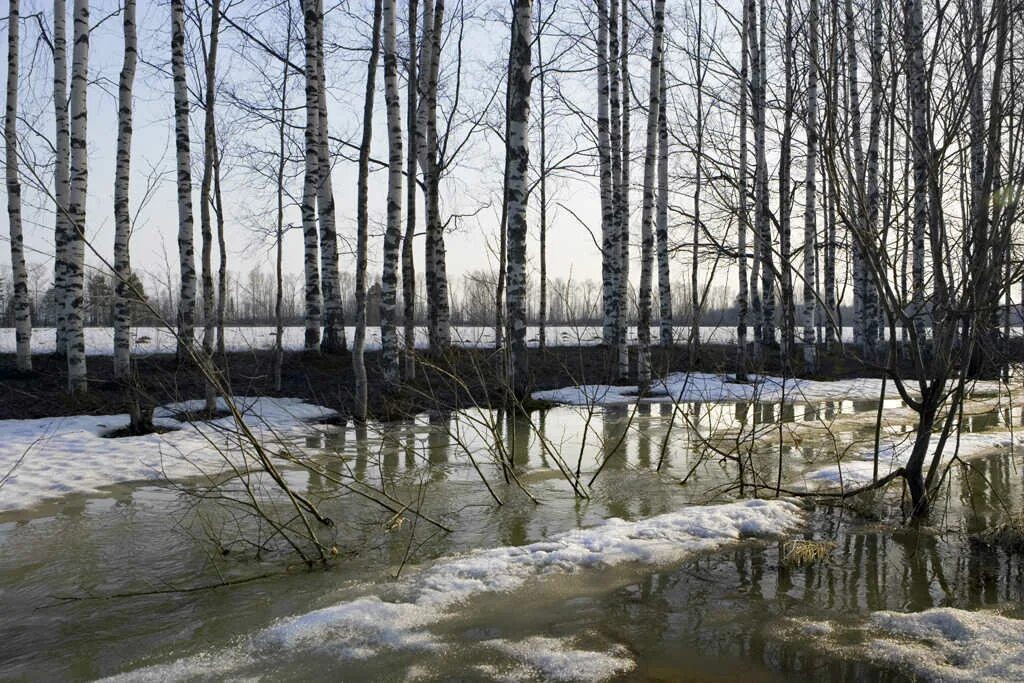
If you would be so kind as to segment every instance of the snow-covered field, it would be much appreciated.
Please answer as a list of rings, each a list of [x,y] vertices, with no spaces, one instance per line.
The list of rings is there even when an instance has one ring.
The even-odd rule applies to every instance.
[[[925,680],[995,682],[1024,680],[1024,650],[1021,646],[1024,622],[986,611],[969,611],[952,608],[937,608],[913,613],[885,611],[872,613],[866,621],[853,625],[831,622],[797,621],[789,636],[815,643],[824,648],[835,650],[852,657],[868,659],[880,664],[898,667]],[[849,634],[858,633],[863,637],[859,644],[849,644]]]
[[[275,327],[230,326],[225,328],[225,346],[230,351],[244,351],[252,349],[268,349],[273,346]],[[176,343],[172,330],[156,327],[132,328],[132,352],[141,354],[174,352]],[[602,330],[600,326],[574,325],[570,326],[549,326],[546,332],[547,344],[566,346],[595,345],[601,341]],[[457,326],[452,329],[453,342],[465,346],[491,346],[494,342],[493,327],[469,326]],[[86,355],[111,355],[113,346],[113,329],[108,327],[90,327],[85,329]],[[735,328],[730,326],[701,327],[701,337],[704,342],[717,343],[736,343]],[[33,353],[52,353],[55,349],[55,330],[51,328],[34,328],[32,338]],[[299,326],[284,327],[284,349],[289,350],[302,350],[304,342],[304,328]],[[14,328],[0,328],[0,353],[15,353]],[[366,345],[367,350],[380,349],[379,326],[367,328]],[[539,327],[527,326],[528,346],[537,346],[539,338]],[[419,327],[416,332],[416,345],[421,349],[427,347],[427,328]],[[674,334],[678,341],[685,342],[690,332],[690,327],[675,327]],[[636,327],[631,327],[627,332],[629,343],[636,343]],[[843,328],[844,341],[852,341],[852,328]],[[346,333],[349,340],[354,338],[354,327],[348,327]],[[659,329],[652,326],[652,339],[658,339]]]
[[[231,326],[225,328],[225,348],[232,352],[272,348],[276,332],[274,327]],[[174,353],[177,339],[170,329],[156,327],[132,328],[132,351],[137,354]],[[550,345],[596,345],[601,339],[600,327],[577,326],[573,327],[548,327],[547,340]],[[90,327],[85,329],[86,355],[111,355],[113,346],[113,329],[106,327]],[[491,346],[494,342],[493,328],[460,326],[452,329],[453,342],[463,346]],[[51,328],[38,328],[33,330],[32,345],[33,353],[52,353],[55,349],[55,330]],[[296,326],[284,327],[283,345],[286,350],[302,350],[304,343],[304,328]],[[15,337],[13,328],[1,328],[0,333],[0,353],[15,353]],[[380,349],[379,327],[368,327],[366,338],[366,350]],[[732,328],[707,328],[708,338],[719,337],[726,341],[735,337]],[[428,339],[426,327],[419,327],[416,333],[417,348],[426,348]],[[538,327],[529,327],[527,336],[530,346],[536,346],[539,338]],[[354,337],[355,329],[349,326],[345,331],[350,342]],[[635,340],[635,329],[631,338]],[[402,339],[402,329],[398,336]],[[679,334],[684,334],[681,327]]]
[[[249,674],[287,652],[289,658],[301,658],[303,652],[330,652],[331,658],[360,661],[390,650],[444,651],[450,644],[429,629],[456,614],[469,599],[486,594],[515,592],[534,582],[594,569],[601,569],[632,563],[655,566],[676,563],[701,552],[711,551],[748,537],[778,537],[798,529],[804,520],[801,509],[785,500],[750,500],[728,504],[698,507],[632,522],[612,518],[597,526],[555,535],[549,539],[523,546],[490,548],[443,560],[399,583],[393,600],[371,595],[350,600],[301,615],[285,618],[250,636],[230,651],[210,652],[129,673],[114,680],[181,680],[201,676],[223,678]],[[519,642],[493,640],[479,643],[518,660],[522,667],[545,680],[601,680],[634,667],[626,652],[606,653],[574,648],[571,639],[529,638]]]
[[[238,448],[233,419],[228,417],[208,422],[182,423],[172,417],[179,410],[201,407],[192,402],[165,406],[155,411],[154,422],[159,426],[173,431],[136,437],[104,438],[103,434],[128,426],[128,415],[78,416],[24,420],[0,420],[0,511],[27,508],[44,500],[72,493],[93,493],[105,486],[121,482],[174,479],[204,474],[215,475],[229,468],[225,457],[237,457]],[[246,423],[258,437],[271,434],[286,438],[308,433],[311,428],[306,422],[333,414],[331,410],[295,399],[235,397]]]

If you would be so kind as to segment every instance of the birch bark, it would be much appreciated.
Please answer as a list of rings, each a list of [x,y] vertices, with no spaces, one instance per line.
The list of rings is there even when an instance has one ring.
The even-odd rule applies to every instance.
[[[670,278],[670,269],[668,243],[668,181],[669,141],[667,121],[667,84],[664,48],[663,44],[662,65],[659,77],[658,152],[658,180],[656,214],[656,227],[660,316],[659,322],[660,344],[667,349],[673,345],[672,289]]]
[[[8,60],[4,132],[5,142],[5,178],[7,194],[7,210],[9,222],[10,246],[13,280],[13,304],[15,324],[17,370],[27,372],[32,370],[31,345],[32,326],[27,273],[24,255],[21,208],[21,187],[19,177],[17,122],[18,96],[19,89],[20,9],[18,0],[10,0],[8,19]]]
[[[318,119],[317,144],[318,168],[317,204],[320,232],[321,286],[323,301],[323,335],[321,341],[321,350],[326,353],[340,353],[345,351],[347,346],[343,304],[341,299],[336,222],[336,213],[333,193],[332,168],[329,147],[329,127],[327,102],[324,45],[324,17],[322,0],[315,0],[315,70]]]
[[[599,165],[599,181],[601,208],[602,262],[602,298],[603,318],[602,337],[604,345],[609,346],[615,341],[615,319],[614,315],[616,254],[613,249],[615,242],[615,228],[613,199],[609,107],[610,100],[608,0],[596,0],[598,28],[597,33],[597,79],[598,83],[597,104],[597,146]]]
[[[819,25],[820,21],[818,0],[810,0],[808,19],[808,75],[806,99],[806,137],[807,141],[804,190],[805,200],[803,233],[803,301],[802,311],[803,333],[802,338],[804,363],[813,372],[817,365],[817,351],[815,343],[815,321],[816,299],[815,291],[816,269],[816,240],[817,226],[816,181],[818,138],[818,79]]]
[[[175,140],[177,171],[178,240],[180,284],[178,312],[178,359],[185,357],[194,340],[194,333],[196,298],[196,281],[194,249],[190,138],[189,123],[189,107],[184,54],[185,35],[184,18],[184,0],[171,0],[172,36],[171,43],[175,122]]]
[[[307,352],[319,351],[321,338],[322,306],[319,259],[319,238],[317,222],[317,195],[320,174],[318,143],[319,139],[319,110],[316,41],[317,10],[315,0],[303,0],[305,63],[305,98],[306,120],[304,131],[305,160],[301,215],[304,243],[304,320],[305,328],[304,347]]]
[[[382,0],[375,0],[370,50],[364,99],[363,126],[358,162],[357,235],[355,286],[355,331],[353,343],[353,370],[355,380],[353,414],[355,421],[365,422],[367,411],[367,378],[364,355],[367,313],[366,308],[366,286],[369,210],[369,159],[372,140],[373,112],[377,70],[380,53],[380,40],[382,17]]]
[[[749,227],[748,186],[748,117],[749,81],[749,40],[753,1],[747,0],[743,4],[743,12],[741,34],[741,62],[739,96],[739,158],[738,183],[738,245],[739,260],[738,269],[739,281],[737,301],[738,316],[737,323],[737,352],[736,375],[738,381],[746,381],[748,360],[747,356],[748,344],[748,302],[749,296],[747,258],[747,235]]]
[[[661,83],[665,4],[664,0],[657,0],[654,4],[652,46],[650,64],[648,117],[647,121],[643,189],[643,201],[641,223],[641,271],[639,293],[639,309],[637,333],[639,346],[638,361],[638,385],[641,393],[648,391],[651,383],[650,338],[651,309],[654,251],[654,241],[653,226],[655,206],[655,179],[659,124],[659,119],[662,109],[660,100],[662,92]]]
[[[402,203],[403,179],[402,175],[403,147],[396,44],[396,0],[383,0],[381,33],[383,46],[384,75],[389,157],[386,226],[384,240],[381,286],[380,319],[382,362],[385,381],[389,386],[398,386],[399,376],[398,341],[396,327],[396,309],[399,251],[402,234]]]
[[[71,393],[85,392],[87,388],[84,328],[84,261],[88,172],[87,167],[87,94],[90,34],[88,0],[74,0],[74,43],[72,57],[72,75],[70,99],[70,179],[68,211],[71,230],[68,241],[67,258],[67,342],[68,386]]]
[[[55,241],[54,289],[56,313],[56,352],[60,355],[66,355],[67,261],[67,243],[70,233],[68,206],[69,184],[70,138],[68,113],[66,25],[66,0],[54,0],[53,53],[54,76],[53,81],[53,102],[55,118],[55,155],[54,178],[55,216]]]
[[[417,45],[418,0],[409,0],[408,10],[409,54],[407,61],[408,76],[407,81],[407,136],[406,169],[408,180],[406,191],[406,204],[407,208],[404,238],[402,244],[402,266],[403,312],[405,359],[403,366],[403,374],[406,381],[415,377],[415,285],[414,242],[416,223],[416,177],[417,159],[420,130],[418,126],[417,103],[418,81],[416,53]]]
[[[508,318],[509,346],[507,380],[517,401],[527,398],[529,385],[526,351],[526,258],[529,151],[530,92],[532,83],[531,61],[532,19],[532,0],[516,0],[513,19],[516,23],[512,77],[509,85],[511,89],[508,144],[510,161],[506,188],[509,210],[508,238],[509,242],[506,305]]]
[[[130,373],[130,300],[137,294],[131,291],[131,273],[129,243],[131,232],[131,222],[129,206],[129,194],[133,109],[132,94],[137,62],[136,0],[125,0],[123,10],[124,59],[119,81],[118,131],[114,193],[115,230],[114,253],[115,298],[114,303],[114,352],[113,371],[115,379],[125,379]]]

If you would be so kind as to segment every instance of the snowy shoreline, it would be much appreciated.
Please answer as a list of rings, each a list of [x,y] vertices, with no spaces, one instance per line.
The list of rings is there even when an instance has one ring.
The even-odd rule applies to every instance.
[[[162,481],[199,475],[214,476],[229,468],[225,457],[238,452],[230,436],[234,430],[234,418],[228,417],[206,422],[182,423],[172,417],[179,411],[196,407],[196,401],[163,406],[155,411],[154,423],[168,432],[106,439],[103,435],[128,425],[129,420],[126,414],[98,416],[84,415],[24,420],[0,420],[0,512],[29,508],[45,500],[75,493],[84,494],[96,493],[103,487],[132,481]],[[295,398],[239,397],[234,399],[246,423],[258,437],[264,434],[289,437],[309,433],[308,422],[333,415],[334,411]]]
[[[532,581],[632,563],[654,567],[677,563],[701,553],[714,551],[748,538],[777,538],[802,528],[805,512],[787,500],[749,500],[718,505],[689,507],[679,511],[631,522],[611,518],[593,527],[573,530],[524,546],[503,546],[443,559],[399,582],[395,599],[386,601],[375,595],[356,598],[296,616],[281,618],[227,650],[207,652],[125,673],[108,680],[184,680],[198,675],[237,676],[253,671],[274,658],[275,651],[328,652],[335,661],[364,660],[392,650],[442,651],[451,645],[428,629],[450,618],[471,598],[490,593],[510,593],[527,588]],[[529,638],[517,644],[498,639],[481,642],[482,647],[500,650],[548,680],[579,680],[583,672],[588,680],[601,680],[633,668],[634,662],[624,653],[618,655],[575,649],[570,641],[545,638]]]

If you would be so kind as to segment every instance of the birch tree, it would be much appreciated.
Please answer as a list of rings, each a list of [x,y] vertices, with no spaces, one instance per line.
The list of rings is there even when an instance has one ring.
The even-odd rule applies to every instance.
[[[758,28],[755,39],[752,33],[751,46],[753,57],[751,67],[756,87],[751,93],[754,130],[755,164],[754,190],[755,198],[755,231],[758,244],[758,257],[760,269],[761,300],[760,321],[760,345],[772,346],[776,343],[775,326],[775,289],[770,216],[766,140],[766,120],[767,60],[766,47],[767,25],[767,0],[762,0],[759,7]]]
[[[194,333],[196,298],[196,280],[194,250],[194,221],[192,201],[191,158],[189,120],[189,106],[184,54],[185,38],[184,15],[184,0],[171,0],[172,37],[171,42],[171,61],[174,93],[175,142],[177,167],[178,242],[180,281],[180,295],[178,309],[178,357],[184,358],[194,341]]]
[[[123,64],[119,79],[118,118],[118,129],[114,194],[115,233],[114,250],[115,299],[114,304],[114,357],[113,370],[115,379],[126,379],[130,371],[130,350],[131,300],[137,298],[131,290],[131,268],[129,246],[131,227],[129,197],[133,104],[133,89],[137,60],[136,11],[136,0],[125,0],[122,15],[123,22],[124,52]]]
[[[425,69],[421,67],[421,75],[426,71],[425,100],[421,100],[421,107],[425,114],[424,146],[426,166],[424,170],[426,222],[425,267],[425,277],[427,289],[428,322],[430,346],[433,351],[447,349],[451,340],[445,245],[440,210],[440,181],[441,167],[438,152],[438,124],[437,120],[438,86],[444,13],[444,0],[436,0],[432,12],[432,25],[424,38],[425,51],[430,55]]]
[[[656,223],[659,298],[660,312],[659,320],[660,342],[663,347],[668,348],[673,344],[672,292],[668,240],[668,186],[669,140],[667,120],[667,82],[664,49],[663,43],[662,66],[659,77],[658,152]]]
[[[546,66],[542,50],[543,45],[542,41],[544,22],[541,12],[541,0],[537,0],[537,28],[535,42],[536,46],[539,87],[538,97],[539,101],[539,169],[539,253],[539,291],[538,330],[539,348],[543,351],[546,347],[548,304],[547,297],[547,251],[548,205],[547,180],[548,171],[547,148],[547,113]]]
[[[643,202],[641,223],[642,245],[638,326],[637,330],[639,346],[638,363],[638,383],[641,393],[649,390],[651,381],[650,340],[651,307],[654,251],[654,240],[653,227],[655,204],[655,176],[658,141],[659,119],[661,109],[661,79],[665,4],[664,0],[656,0],[654,4],[652,47],[650,63],[649,94],[643,188]]]
[[[382,0],[375,0],[370,51],[364,100],[363,129],[359,151],[358,170],[356,274],[355,298],[356,302],[355,319],[355,333],[353,343],[353,368],[355,379],[353,417],[360,422],[365,421],[367,409],[367,379],[364,356],[366,325],[366,286],[369,210],[368,184],[369,176],[369,159],[372,140],[373,111],[377,68],[380,52],[380,40],[382,17]]]
[[[17,370],[27,372],[32,370],[31,345],[32,323],[28,287],[28,278],[24,255],[21,209],[21,188],[19,176],[17,121],[19,82],[20,16],[19,0],[10,0],[8,19],[8,60],[4,132],[5,142],[5,178],[7,193],[7,207],[10,235],[10,248],[13,278],[13,304],[15,324]]]
[[[815,290],[816,274],[816,252],[815,243],[817,231],[816,181],[818,134],[818,35],[820,22],[818,0],[810,0],[807,28],[809,46],[807,60],[808,67],[805,124],[807,142],[804,191],[805,199],[803,234],[803,270],[802,315],[803,329],[802,340],[805,365],[812,371],[817,367],[817,352],[815,342],[815,314],[817,298]]]
[[[346,350],[347,344],[340,282],[336,220],[332,175],[332,166],[329,148],[329,126],[326,93],[326,80],[324,46],[324,21],[322,0],[307,1],[307,15],[312,3],[312,15],[314,34],[314,59],[315,69],[310,73],[307,67],[307,78],[314,78],[318,120],[316,144],[318,161],[317,207],[320,231],[321,290],[323,299],[323,335],[321,341],[321,350],[326,353],[339,353]]]
[[[845,22],[845,41],[847,52],[847,89],[849,126],[851,135],[847,143],[852,150],[853,160],[847,181],[848,209],[852,248],[853,286],[853,319],[854,345],[863,352],[867,351],[865,295],[868,284],[862,244],[867,238],[864,205],[862,200],[866,177],[861,124],[857,51],[852,0],[844,0]]]
[[[619,378],[626,379],[629,374],[629,355],[627,341],[629,301],[630,204],[629,200],[630,186],[631,144],[630,124],[631,106],[631,87],[629,60],[630,49],[629,40],[629,11],[630,0],[621,0],[621,34],[619,58],[622,87],[621,94],[621,132],[619,152],[621,156],[618,197],[620,262],[618,284],[618,298],[619,322],[617,346],[618,350]]]
[[[68,111],[66,24],[66,0],[54,0],[53,51],[53,101],[55,121],[54,197],[55,201],[54,264],[54,295],[56,307],[56,350],[59,355],[66,355],[67,268],[67,243],[70,234],[68,198],[70,190],[69,164],[70,160],[70,137]]]
[[[615,296],[615,273],[617,265],[617,255],[614,249],[617,235],[614,214],[612,180],[613,176],[612,161],[610,108],[609,17],[607,0],[596,0],[597,26],[597,146],[599,165],[599,181],[602,218],[602,293],[603,315],[602,340],[606,346],[611,346],[616,339]]]
[[[913,198],[912,215],[912,314],[916,338],[922,340],[922,348],[928,348],[923,342],[925,331],[930,325],[925,289],[925,236],[929,218],[928,191],[928,174],[931,145],[927,126],[926,113],[929,103],[924,57],[924,39],[923,14],[920,0],[904,0],[904,26],[908,99],[911,116],[912,178],[912,194]]]
[[[695,111],[693,217],[691,247],[690,300],[692,313],[689,340],[689,356],[691,365],[696,367],[700,354],[700,341],[701,298],[699,284],[699,256],[700,234],[702,225],[701,210],[702,197],[705,129],[704,86],[710,64],[704,54],[704,30],[703,3],[698,0],[695,20],[695,44],[692,59],[694,78]]]
[[[420,132],[418,127],[417,104],[418,83],[417,72],[417,25],[418,21],[417,0],[409,0],[408,9],[408,31],[409,35],[407,67],[407,132],[406,173],[409,181],[406,190],[406,220],[401,259],[402,263],[403,309],[405,359],[403,366],[403,375],[407,381],[415,377],[415,285],[414,240],[416,224],[416,173]],[[429,4],[430,0],[424,0]]]
[[[322,297],[320,281],[320,249],[317,219],[317,194],[320,183],[319,143],[320,117],[318,92],[316,27],[318,19],[316,0],[303,0],[305,67],[305,103],[306,119],[304,128],[305,158],[301,213],[304,247],[304,347],[307,352],[319,351],[321,336],[322,310]]]
[[[68,386],[71,393],[85,393],[87,386],[84,329],[84,262],[88,171],[87,165],[87,95],[90,34],[88,0],[74,0],[74,36],[70,101],[70,176],[68,212],[71,225],[67,253],[67,344]]]
[[[509,332],[507,362],[507,381],[517,402],[528,396],[528,384],[526,346],[526,258],[528,190],[530,93],[532,82],[531,58],[532,22],[532,0],[516,0],[513,20],[516,24],[512,49],[515,55],[508,85],[511,91],[509,117],[508,146],[510,162],[506,190],[509,208],[507,293],[506,304]]]
[[[385,382],[390,386],[396,386],[399,380],[399,352],[396,325],[396,309],[399,251],[402,235],[402,174],[403,152],[401,114],[398,78],[398,60],[396,48],[396,0],[383,0],[381,33],[383,46],[384,78],[388,137],[388,178],[386,228],[384,237],[380,311],[381,355]],[[410,186],[415,183],[410,178]]]
[[[205,55],[204,128],[203,165],[200,188],[200,217],[202,242],[201,259],[201,272],[203,296],[202,303],[204,329],[202,343],[204,353],[211,356],[213,352],[216,320],[215,311],[215,293],[212,264],[213,238],[213,229],[211,215],[213,170],[217,144],[216,140],[215,113],[217,84],[216,69],[221,17],[220,0],[211,0],[210,42]],[[211,412],[215,406],[207,405]]]
[[[780,342],[780,355],[784,362],[789,362],[794,337],[795,319],[791,256],[792,170],[793,115],[795,107],[794,70],[793,59],[794,49],[793,0],[786,0],[784,7],[784,33],[782,51],[784,75],[784,89],[778,177],[779,186],[778,197],[779,211],[778,220],[779,242],[780,287],[782,311]]]
[[[749,293],[747,267],[747,235],[749,223],[748,194],[748,120],[750,28],[753,10],[753,0],[745,0],[743,4],[741,35],[741,60],[739,98],[739,151],[738,188],[738,246],[739,258],[738,271],[739,281],[737,301],[737,354],[736,375],[737,381],[746,381],[747,363],[748,299]]]

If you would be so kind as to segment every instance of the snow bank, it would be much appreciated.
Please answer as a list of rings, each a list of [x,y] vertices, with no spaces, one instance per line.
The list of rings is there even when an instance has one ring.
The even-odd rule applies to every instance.
[[[552,638],[536,636],[515,642],[499,639],[484,641],[483,645],[497,649],[527,664],[529,677],[555,681],[603,681],[615,675],[633,670],[636,664],[623,651],[613,654],[579,649],[575,649],[569,641]]]
[[[574,530],[525,546],[487,549],[440,561],[397,584],[392,600],[372,594],[297,616],[282,619],[247,639],[234,654],[234,670],[228,656],[208,653],[126,674],[125,679],[162,680],[210,672],[211,662],[216,662],[218,674],[259,665],[263,658],[279,662],[282,650],[295,656],[305,650],[326,653],[340,660],[364,659],[390,649],[439,650],[448,645],[426,628],[445,619],[467,600],[487,593],[512,591],[523,588],[530,580],[631,563],[656,565],[678,562],[697,553],[713,550],[747,537],[779,536],[797,528],[804,518],[801,509],[787,500],[751,500],[727,504],[692,508],[635,522],[612,519],[592,528]],[[551,677],[578,677],[571,672],[588,672],[596,677],[630,669],[633,663],[623,657],[563,648],[562,643],[544,638],[532,638],[516,643],[498,640],[487,643],[524,660],[531,667]]]
[[[808,489],[855,488],[873,481],[873,449],[862,449],[839,463],[810,471],[802,475],[804,486]],[[956,433],[950,435],[943,449],[942,462],[949,462],[955,455],[965,459],[999,449],[1008,448],[1016,444],[1024,444],[1024,434],[1013,435],[1009,432],[961,433],[958,443]],[[907,433],[900,442],[895,443],[884,437],[880,444],[878,477],[883,477],[906,464],[913,447],[913,434]],[[926,460],[926,467],[938,443],[939,434],[933,434],[929,446],[930,452]]]
[[[688,402],[741,401],[763,401],[808,402],[854,400],[876,400],[881,396],[882,380],[865,378],[831,381],[822,381],[755,375],[750,375],[748,383],[737,383],[732,374],[690,373],[672,373],[664,378],[654,380],[650,393],[641,400],[650,403],[684,401]],[[637,402],[638,386],[582,385],[559,389],[534,392],[533,399],[572,405],[623,405]],[[1000,389],[997,382],[978,382],[973,385],[975,393],[996,393]],[[892,381],[886,383],[886,398],[899,398]]]
[[[650,402],[695,401],[814,401],[856,399],[877,399],[881,391],[881,379],[856,379],[827,382],[752,375],[749,383],[736,383],[734,375],[702,373],[674,373],[653,383],[651,392],[642,400]],[[634,386],[584,385],[553,390],[534,392],[533,398],[572,405],[609,405],[630,404],[637,401],[638,388]],[[895,393],[891,383],[887,387],[888,392]]]
[[[174,479],[205,473],[219,473],[228,467],[215,445],[229,453],[238,449],[233,442],[234,420],[230,417],[187,425],[171,418],[181,410],[203,407],[202,400],[162,406],[154,414],[155,425],[173,431],[136,437],[102,438],[103,434],[128,426],[128,415],[78,416],[29,420],[0,420],[0,511],[27,508],[46,499],[73,493],[92,493],[103,487],[119,482]],[[296,399],[236,397],[235,402],[242,412],[244,421],[259,437],[277,434],[286,438],[309,431],[306,421],[331,415],[334,411]]]
[[[1020,635],[1024,632],[1024,622],[988,612],[975,612],[952,608],[936,608],[917,613],[875,612],[864,622],[851,627],[829,622],[804,622],[795,634],[790,635],[854,658],[864,658],[883,665],[899,667],[927,680],[958,681],[996,681],[1024,680],[1024,644]],[[861,633],[859,644],[849,644],[850,633]],[[816,637],[806,638],[812,632]]]

